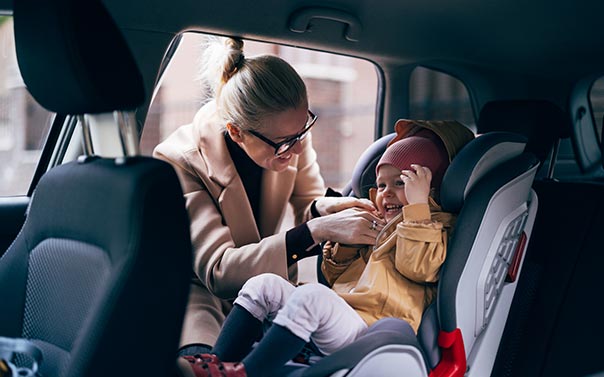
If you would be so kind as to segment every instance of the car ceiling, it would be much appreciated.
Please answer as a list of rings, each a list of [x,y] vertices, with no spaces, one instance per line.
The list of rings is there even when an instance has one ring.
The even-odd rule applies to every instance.
[[[354,0],[325,2],[258,0],[203,1],[199,0],[103,0],[122,28],[172,33],[193,29],[284,43],[364,57],[380,63],[395,65],[438,62],[476,66],[551,79],[574,81],[578,78],[601,72],[604,65],[604,35],[601,24],[604,8],[604,1],[584,1],[445,0],[398,1],[388,0]],[[358,43],[343,39],[345,25],[334,21],[316,19],[312,21],[312,32],[296,33],[289,30],[288,22],[293,12],[301,8],[315,6],[341,10],[357,17],[361,25]]]
[[[601,20],[604,13],[604,2],[598,0],[552,1],[474,0],[399,0],[348,0],[344,1],[244,0],[217,1],[213,0],[102,0],[125,32],[149,32],[174,34],[187,30],[197,30],[220,34],[233,35],[341,53],[366,58],[384,65],[420,64],[437,66],[441,64],[478,67],[498,71],[523,74],[552,80],[573,81],[583,77],[602,73],[604,65],[604,34],[601,30]],[[297,10],[310,7],[321,7],[344,11],[358,18],[361,26],[358,43],[344,39],[345,24],[329,20],[313,19],[311,32],[295,33],[289,29],[290,16]],[[10,9],[12,1],[0,0],[0,9]]]

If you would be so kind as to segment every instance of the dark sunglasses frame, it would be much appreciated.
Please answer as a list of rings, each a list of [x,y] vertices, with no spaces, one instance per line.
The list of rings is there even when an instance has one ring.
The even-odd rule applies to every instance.
[[[311,128],[316,122],[318,118],[312,111],[308,110],[308,114],[310,118],[305,127],[301,132],[294,136],[278,143],[276,143],[264,136],[258,132],[253,130],[249,130],[247,131],[258,138],[275,149],[275,156],[278,157],[284,154],[290,150],[296,143],[304,138]]]

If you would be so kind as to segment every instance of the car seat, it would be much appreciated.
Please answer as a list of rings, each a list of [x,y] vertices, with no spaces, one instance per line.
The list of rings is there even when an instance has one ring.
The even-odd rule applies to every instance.
[[[24,80],[32,95],[41,105],[58,114],[78,116],[86,131],[86,114],[116,112],[125,155],[118,158],[103,158],[92,155],[93,147],[84,133],[86,155],[75,161],[52,168],[43,175],[31,199],[26,220],[18,236],[0,260],[0,334],[5,351],[12,338],[16,349],[29,349],[18,344],[25,342],[41,350],[40,373],[45,376],[165,376],[173,370],[187,297],[190,275],[191,248],[188,221],[178,177],[169,164],[152,158],[137,156],[137,130],[133,110],[144,102],[144,88],[141,75],[121,33],[100,1],[31,0],[14,2],[15,35],[18,61]],[[27,365],[28,360],[17,360],[8,361]]]
[[[352,376],[376,375],[375,368],[379,368],[381,375],[399,375],[401,371],[410,376],[459,376],[463,375],[486,376],[490,373],[522,265],[524,250],[530,236],[537,207],[537,198],[531,186],[540,161],[532,152],[525,151],[526,138],[518,134],[506,132],[492,132],[480,136],[467,144],[453,160],[445,174],[441,188],[441,202],[443,210],[458,214],[455,228],[450,237],[447,258],[441,270],[437,299],[426,311],[415,340],[406,339],[392,342],[384,337],[385,331],[380,321],[370,328],[363,338],[307,368],[296,370],[292,375],[313,376],[346,374]],[[388,135],[376,141],[363,155],[355,168],[351,190],[356,194],[364,195],[376,179],[371,174],[379,157],[393,135]],[[388,334],[403,333],[408,325],[402,320],[388,318]],[[358,347],[358,341],[367,343],[367,347]]]

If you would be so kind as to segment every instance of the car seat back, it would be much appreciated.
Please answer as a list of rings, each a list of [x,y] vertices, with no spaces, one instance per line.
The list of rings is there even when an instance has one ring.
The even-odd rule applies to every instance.
[[[25,222],[18,236],[0,260],[0,337],[24,338],[42,350],[41,374],[48,376],[108,376],[167,375],[172,371],[186,303],[190,273],[191,249],[188,220],[178,179],[170,164],[151,158],[136,156],[138,132],[133,111],[144,101],[144,87],[140,73],[123,37],[100,1],[46,0],[15,1],[14,10],[17,57],[24,80],[36,100],[50,111],[79,117],[85,132],[86,128],[85,114],[116,111],[125,154],[113,160],[92,155],[93,148],[84,131],[87,155],[75,161],[50,169],[41,179],[34,192]],[[141,362],[136,354],[145,344],[144,359],[153,362]]]
[[[373,142],[361,155],[357,161],[353,170],[350,184],[351,192],[343,192],[348,195],[349,194],[361,198],[369,198],[369,189],[375,187],[376,175],[376,166],[378,161],[385,150],[389,142],[395,137],[396,133],[390,133]]]
[[[478,137],[461,149],[445,173],[440,193],[443,210],[458,214],[454,231],[450,236],[446,260],[441,270],[441,276],[436,303],[427,309],[417,335],[425,365],[414,364],[417,358],[401,357],[400,352],[384,345],[377,348],[363,350],[364,355],[371,353],[374,358],[383,350],[385,357],[380,357],[381,362],[388,364],[391,370],[432,370],[431,375],[463,375],[470,364],[470,373],[477,375],[488,375],[503,328],[515,286],[515,282],[522,265],[523,250],[529,237],[538,201],[531,187],[539,161],[533,153],[525,151],[526,137],[506,132],[492,132]],[[392,136],[388,135],[372,145],[364,155],[363,164],[376,162]],[[350,369],[359,375],[371,374],[369,369],[373,362],[367,357],[348,365]],[[352,182],[353,190],[358,191],[370,186],[369,182]],[[320,361],[320,368],[327,368],[331,356]],[[356,169],[375,171],[374,167],[359,165]],[[358,179],[369,175],[356,172],[354,176]],[[339,355],[349,353],[347,348],[337,351]],[[312,366],[302,375],[313,375]]]
[[[524,151],[526,139],[515,134],[502,132],[493,132],[479,137],[463,149],[453,162],[445,174],[441,196],[443,211],[459,213],[451,236],[446,259],[441,271],[437,300],[437,309],[440,328],[438,343],[443,354],[436,370],[456,368],[465,370],[470,365],[470,374],[478,376],[490,374],[515,289],[537,209],[537,196],[531,188],[539,163],[534,153]]]

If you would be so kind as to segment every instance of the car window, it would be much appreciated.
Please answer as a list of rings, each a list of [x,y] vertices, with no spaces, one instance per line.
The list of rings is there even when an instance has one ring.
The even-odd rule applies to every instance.
[[[26,195],[28,190],[52,121],[52,114],[39,106],[29,93],[21,77],[16,59],[12,17],[0,16],[0,196]]]
[[[373,140],[378,81],[377,72],[373,64],[364,60],[275,44],[245,41],[244,52],[249,56],[264,53],[274,54],[280,56],[290,63],[303,78],[307,86],[311,110],[320,117],[312,130],[314,146],[317,152],[322,174],[327,185],[335,189],[342,189],[350,179],[354,166],[360,155]],[[142,153],[150,155],[154,147],[178,127],[191,122],[195,113],[208,98],[208,94],[203,92],[201,85],[196,79],[202,44],[205,36],[198,33],[185,33],[177,50],[164,74],[148,113],[142,137],[141,146]]]
[[[469,127],[476,131],[474,114],[471,105],[469,93],[465,85],[458,79],[448,74],[420,66],[414,69],[411,76],[410,85],[410,119],[456,120]]]
[[[604,122],[604,77],[601,77],[594,82],[590,90],[589,100],[590,100],[592,112],[593,112],[594,125],[597,134],[598,140],[602,140],[602,130]]]

